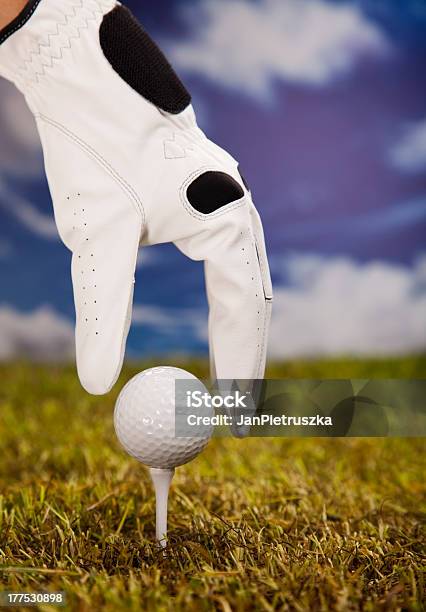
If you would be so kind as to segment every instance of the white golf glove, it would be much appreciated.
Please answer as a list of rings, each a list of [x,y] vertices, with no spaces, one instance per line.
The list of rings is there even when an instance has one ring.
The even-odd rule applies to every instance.
[[[209,308],[209,338],[213,378],[263,378],[272,291],[261,222],[235,160],[207,138],[197,126],[189,95],[160,50],[127,9],[113,0],[31,0],[18,18],[0,33],[0,73],[19,87],[34,114],[42,141],[46,168],[58,229],[63,242],[72,252],[72,274],[76,313],[76,348],[78,373],[83,386],[92,394],[108,393],[120,373],[131,319],[135,267],[139,246],[173,242],[188,258],[204,261]]]

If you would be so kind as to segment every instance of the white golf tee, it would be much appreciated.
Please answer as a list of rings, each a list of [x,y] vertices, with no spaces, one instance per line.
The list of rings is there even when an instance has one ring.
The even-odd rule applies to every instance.
[[[166,469],[150,468],[150,473],[154,486],[156,498],[156,538],[161,547],[165,548],[167,543],[167,520],[168,496],[171,482],[173,478],[175,471],[174,469]]]

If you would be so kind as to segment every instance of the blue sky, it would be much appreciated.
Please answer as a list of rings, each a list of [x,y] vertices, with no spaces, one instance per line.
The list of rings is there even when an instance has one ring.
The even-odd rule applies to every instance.
[[[209,136],[239,159],[264,221],[276,295],[269,354],[277,358],[316,354],[391,354],[422,350],[426,336],[426,5],[418,1],[366,0],[355,2],[328,2],[324,0],[164,0],[159,4],[130,1],[126,2],[165,50],[192,94],[200,125]],[[0,356],[5,359],[22,355],[60,357],[72,353],[73,299],[69,273],[70,255],[57,238],[37,134],[23,100],[8,83],[0,81]],[[128,343],[128,356],[206,351],[206,307],[202,266],[188,261],[169,245],[143,250],[137,273],[134,323]]]

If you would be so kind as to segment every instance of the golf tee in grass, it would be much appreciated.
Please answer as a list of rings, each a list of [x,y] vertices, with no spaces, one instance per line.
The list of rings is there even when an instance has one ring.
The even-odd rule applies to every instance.
[[[151,478],[154,484],[156,499],[156,538],[159,544],[164,548],[167,544],[167,522],[168,500],[170,485],[174,475],[175,469],[163,469],[151,468],[150,471]]]

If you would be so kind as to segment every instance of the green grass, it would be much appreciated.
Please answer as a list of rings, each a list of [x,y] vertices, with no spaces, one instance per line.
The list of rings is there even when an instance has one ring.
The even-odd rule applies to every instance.
[[[194,611],[269,610],[423,610],[425,548],[425,441],[420,439],[214,439],[200,459],[177,470],[170,498],[169,543],[167,556],[160,555],[154,544],[154,498],[147,471],[123,453],[115,440],[111,417],[116,394],[129,376],[150,364],[127,367],[117,387],[108,397],[94,398],[81,391],[73,368],[18,364],[0,366],[0,581],[2,590],[64,590],[68,597],[68,609],[85,611],[152,610]],[[271,365],[269,376],[318,378],[425,377],[425,357],[380,361],[342,360]],[[181,364],[201,377],[207,373],[205,362]]]

